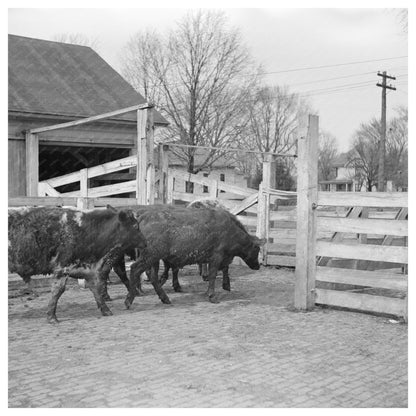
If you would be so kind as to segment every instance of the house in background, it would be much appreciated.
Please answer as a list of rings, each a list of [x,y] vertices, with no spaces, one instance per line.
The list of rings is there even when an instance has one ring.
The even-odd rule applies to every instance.
[[[248,181],[248,177],[239,171],[236,161],[233,158],[225,156],[221,156],[208,168],[203,168],[199,173],[198,171],[197,176],[224,182],[231,185],[247,188]],[[187,172],[186,160],[170,149],[168,154],[169,168],[185,172]],[[208,149],[197,149],[195,153],[195,167],[197,168],[201,166],[207,158],[209,151]],[[209,191],[208,186],[198,184],[194,184],[193,194],[203,197],[209,197]],[[174,184],[174,190],[180,192],[186,192],[186,181],[176,181]],[[218,198],[226,198],[229,196],[227,192],[219,191]],[[158,160],[158,150],[155,150],[155,160]]]
[[[122,109],[145,102],[144,98],[90,47],[9,35],[8,56],[9,81],[8,100],[8,182],[9,196],[26,196],[26,152],[25,131],[31,129],[65,122]],[[106,120],[39,134],[39,177],[40,181],[128,156],[136,152],[135,145],[137,137],[136,113],[132,112]],[[106,175],[93,185],[104,185],[131,179],[133,173],[126,171]],[[155,126],[167,126],[167,122],[159,113],[155,112]],[[61,191],[76,190],[68,186]]]
[[[332,165],[335,174],[335,178],[331,180],[319,181],[319,190],[323,191],[338,192],[366,192],[366,184],[364,183],[360,186],[354,178],[355,176],[355,167],[348,163],[349,161],[349,157],[348,153],[343,153],[338,156]]]

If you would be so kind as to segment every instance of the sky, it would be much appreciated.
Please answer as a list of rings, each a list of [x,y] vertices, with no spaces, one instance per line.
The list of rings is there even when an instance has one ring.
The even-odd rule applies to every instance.
[[[393,10],[386,8],[375,9],[353,8],[348,9],[310,8],[283,9],[279,8],[224,8],[230,25],[240,30],[243,40],[257,63],[262,65],[267,74],[265,80],[270,85],[287,85],[291,92],[296,92],[306,99],[315,113],[320,116],[320,128],[330,133],[336,137],[340,152],[348,150],[355,130],[363,123],[381,115],[381,89],[375,85],[382,79],[376,75],[378,71],[386,71],[398,79],[390,82],[398,89],[387,93],[387,118],[393,117],[398,106],[407,106],[407,57],[408,53],[407,36]],[[121,72],[120,59],[123,47],[138,30],[150,28],[165,34],[187,12],[186,8],[129,9],[87,8],[58,9],[48,8],[8,8],[8,33],[42,39],[53,40],[58,33],[81,33],[97,42],[96,50],[112,67]]]

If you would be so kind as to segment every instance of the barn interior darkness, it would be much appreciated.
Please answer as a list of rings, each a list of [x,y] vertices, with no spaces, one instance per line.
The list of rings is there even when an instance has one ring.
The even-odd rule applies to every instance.
[[[99,165],[110,161],[127,157],[130,153],[130,149],[126,148],[94,147],[62,146],[41,145],[39,147],[39,179],[40,181],[78,171],[82,169]],[[108,185],[121,182],[127,180],[131,180],[135,178],[135,173],[126,168],[126,170],[90,179],[89,187]],[[79,190],[79,182],[76,182],[56,188],[60,192],[67,192]]]

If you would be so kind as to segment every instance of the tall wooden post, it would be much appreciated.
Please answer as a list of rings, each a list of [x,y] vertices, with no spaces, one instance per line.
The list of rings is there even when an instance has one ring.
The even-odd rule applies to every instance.
[[[147,152],[146,137],[147,115],[147,110],[137,110],[137,160],[136,183],[136,194],[137,204],[141,205],[145,205],[147,201],[147,187],[146,183],[147,175]]]
[[[27,196],[38,196],[39,170],[39,139],[37,134],[33,134],[29,132],[25,134],[26,156],[26,192]]]
[[[164,204],[168,203],[168,180],[169,158],[169,145],[160,145],[159,150],[160,148],[160,173],[159,190],[161,197],[162,203]]]
[[[295,308],[306,310],[310,309],[314,306],[315,300],[316,253],[316,216],[318,177],[317,173],[318,163],[318,147],[319,125],[319,117],[314,115],[309,115],[308,120],[307,133],[298,138],[297,179],[297,223],[295,288],[294,303]]]
[[[154,152],[154,109],[155,108],[151,107],[146,110],[147,112],[146,144],[147,159],[146,172],[146,204],[149,205],[154,204],[155,186],[155,175]]]

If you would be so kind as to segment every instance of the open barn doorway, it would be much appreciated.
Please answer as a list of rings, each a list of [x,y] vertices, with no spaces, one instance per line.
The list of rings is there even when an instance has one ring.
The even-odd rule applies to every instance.
[[[94,147],[82,146],[64,146],[46,145],[40,144],[39,149],[39,180],[42,181],[67,174],[84,169],[129,156],[131,153],[131,148]],[[107,185],[135,179],[135,173],[130,168],[125,170],[89,179],[91,187]],[[79,190],[79,183],[71,183],[57,188],[58,192],[69,192]]]

